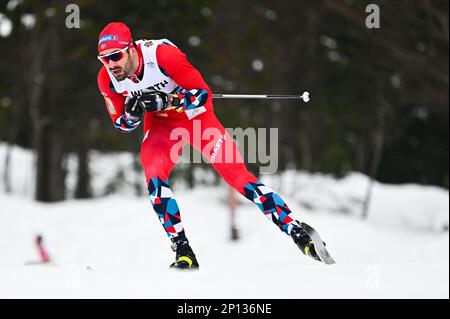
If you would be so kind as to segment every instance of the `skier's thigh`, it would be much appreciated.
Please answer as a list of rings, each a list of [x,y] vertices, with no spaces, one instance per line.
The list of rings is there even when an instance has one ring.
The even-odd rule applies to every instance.
[[[243,187],[250,182],[255,182],[258,180],[248,170],[245,165],[241,154],[234,141],[217,118],[214,113],[210,113],[209,115],[202,118],[202,133],[201,151],[215,169],[224,180],[239,192],[243,194]],[[190,141],[192,145],[194,141]]]
[[[152,125],[145,133],[141,148],[141,162],[145,173],[147,184],[151,178],[159,177],[163,180],[167,179],[176,163],[177,160],[181,154],[181,149],[184,142],[179,139],[171,139],[170,135],[171,131],[169,127],[158,125]]]

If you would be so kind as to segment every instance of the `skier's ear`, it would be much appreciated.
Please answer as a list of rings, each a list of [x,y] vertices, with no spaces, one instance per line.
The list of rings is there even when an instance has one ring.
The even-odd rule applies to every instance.
[[[134,60],[137,58],[138,58],[138,56],[137,49],[134,47],[130,47],[128,50],[129,53],[131,58]]]

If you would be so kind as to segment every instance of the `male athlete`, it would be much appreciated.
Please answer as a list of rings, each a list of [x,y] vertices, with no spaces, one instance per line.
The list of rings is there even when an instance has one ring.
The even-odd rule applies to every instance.
[[[141,150],[141,160],[145,174],[152,205],[172,243],[171,247],[176,254],[175,262],[169,267],[179,269],[199,269],[199,264],[186,236],[177,203],[169,185],[169,176],[184,144],[190,143],[204,155],[224,180],[240,193],[257,205],[259,209],[285,233],[290,236],[305,255],[320,260],[315,250],[314,242],[297,220],[292,219],[290,215],[291,211],[280,196],[249,173],[234,142],[216,117],[213,111],[212,92],[198,71],[190,64],[185,55],[171,42],[165,39],[133,41],[130,30],[124,23],[114,22],[107,25],[99,35],[98,56],[103,65],[98,75],[98,86],[105,100],[106,106],[115,128],[125,133],[133,132],[143,121],[144,135]],[[194,129],[200,127],[202,134],[201,140],[195,139]],[[190,134],[173,134],[179,129]],[[206,134],[209,132],[219,132],[216,134]]]

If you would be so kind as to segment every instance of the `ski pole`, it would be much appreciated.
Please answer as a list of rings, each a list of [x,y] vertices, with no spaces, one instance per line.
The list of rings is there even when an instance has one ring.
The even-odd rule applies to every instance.
[[[309,92],[305,91],[303,94],[299,95],[260,95],[238,94],[213,94],[213,98],[218,99],[299,99],[304,101],[305,102],[309,102],[310,100],[310,96]]]

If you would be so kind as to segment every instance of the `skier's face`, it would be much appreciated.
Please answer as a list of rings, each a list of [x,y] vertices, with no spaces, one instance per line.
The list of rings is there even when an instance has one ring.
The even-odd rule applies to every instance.
[[[133,60],[133,54],[136,50],[133,48],[126,48],[126,49],[119,51],[116,49],[111,49],[101,52],[101,56],[107,57],[100,60],[110,71],[113,74],[117,81],[121,81],[127,78],[131,74],[133,74],[135,64]],[[112,57],[114,58],[107,58]]]

